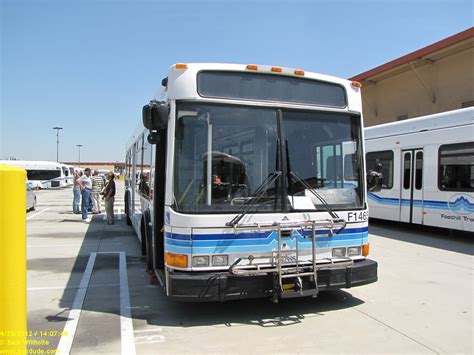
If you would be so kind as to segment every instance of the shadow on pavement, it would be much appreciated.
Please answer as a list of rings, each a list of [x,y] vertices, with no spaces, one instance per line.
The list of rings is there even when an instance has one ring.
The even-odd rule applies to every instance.
[[[350,308],[365,303],[344,291],[322,291],[316,299],[306,298],[283,300],[276,304],[271,303],[269,299],[256,299],[233,301],[218,303],[186,303],[173,301],[166,296],[161,286],[151,285],[148,276],[145,272],[145,259],[141,256],[139,242],[132,228],[125,224],[124,217],[113,226],[106,226],[101,215],[95,215],[89,226],[71,271],[66,290],[60,300],[60,308],[71,309],[73,300],[71,290],[75,294],[87,264],[91,252],[97,251],[100,245],[115,245],[116,250],[127,250],[127,266],[131,306],[134,319],[141,319],[152,325],[178,327],[190,327],[208,325],[217,325],[232,326],[238,324],[254,325],[261,327],[275,327],[295,325],[302,322],[305,318],[315,316],[324,316],[326,312]],[[119,284],[119,255],[107,254],[98,254],[94,266],[86,298],[82,310],[91,312],[120,315]],[[50,314],[45,318],[51,322],[66,322],[67,314],[59,314]],[[56,265],[47,265],[48,271],[64,272],[60,260],[56,260]],[[71,260],[64,260],[64,264],[71,264]]]
[[[374,219],[370,219],[369,224],[369,233],[374,237],[382,237],[431,247],[469,255],[474,255],[474,233],[447,229],[409,224],[405,223]]]
[[[354,307],[365,302],[344,291],[331,291],[321,292],[316,299],[306,298],[283,300],[276,304],[271,303],[269,299],[252,299],[219,303],[181,303],[167,299],[162,290],[152,289],[155,293],[155,301],[143,310],[134,310],[134,318],[142,318],[149,324],[158,326],[177,327],[211,326],[224,325],[229,327],[243,324],[264,327],[274,327],[289,326],[301,323],[306,317],[323,316],[328,312]]]

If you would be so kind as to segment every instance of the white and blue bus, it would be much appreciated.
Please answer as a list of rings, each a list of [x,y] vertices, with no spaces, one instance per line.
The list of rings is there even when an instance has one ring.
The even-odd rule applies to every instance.
[[[371,127],[365,129],[367,167],[369,171],[375,169],[378,163],[382,174],[379,188],[373,188],[368,193],[371,218],[388,220],[474,232],[474,108],[470,107]]]
[[[276,302],[281,298],[308,296],[316,297],[319,291],[354,287],[377,281],[377,263],[369,259],[368,220],[365,179],[363,126],[360,87],[359,83],[324,75],[286,68],[258,65],[214,64],[176,64],[171,67],[167,77],[162,80],[162,92],[143,108],[143,127],[135,132],[127,147],[125,207],[128,224],[132,224],[140,240],[149,271],[164,286],[167,295],[179,300],[200,301],[220,301],[245,298],[268,297]]]
[[[38,189],[45,189],[63,187],[67,186],[66,182],[67,174],[66,176],[67,169],[65,165],[60,163],[47,161],[33,161],[11,160],[2,160],[0,164],[4,164],[17,166],[26,170],[29,185],[33,188]]]

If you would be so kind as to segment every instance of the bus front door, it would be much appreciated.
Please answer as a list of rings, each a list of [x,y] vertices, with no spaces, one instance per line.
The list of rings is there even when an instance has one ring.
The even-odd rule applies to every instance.
[[[401,168],[401,180],[400,213],[400,221],[403,222],[419,224],[423,224],[423,149],[414,149],[412,150],[406,150],[402,151]]]

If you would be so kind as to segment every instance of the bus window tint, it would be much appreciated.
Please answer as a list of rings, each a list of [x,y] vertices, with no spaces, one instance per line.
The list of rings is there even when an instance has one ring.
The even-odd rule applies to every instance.
[[[376,164],[382,164],[382,189],[391,189],[393,186],[393,175],[394,155],[393,151],[389,150],[385,151],[381,151],[371,152],[366,154],[366,160],[367,172],[369,172],[376,169]]]
[[[49,180],[60,177],[61,176],[61,172],[58,168],[57,170],[27,170],[27,174],[28,180]]]
[[[473,141],[468,143],[453,144],[447,145],[442,145],[439,149],[439,170],[438,183],[440,190],[451,191],[474,191],[474,145]]]
[[[417,190],[421,190],[422,186],[423,174],[423,152],[420,151],[416,153],[415,168],[415,187]]]
[[[350,178],[348,182],[344,179],[343,164],[343,156],[347,155],[351,161],[360,160],[361,151],[360,146],[360,119],[344,114],[331,114],[316,112],[293,112],[284,111],[283,116],[283,129],[289,155],[288,160],[291,170],[318,192],[331,207],[341,209],[358,208],[363,205],[363,198],[361,186],[361,175],[358,169],[348,166]],[[308,196],[314,204],[316,209],[320,209],[320,201],[309,192],[299,180],[292,179],[289,192],[295,196],[300,195]]]
[[[143,160],[141,178],[139,184],[139,190],[145,198],[151,198],[152,186],[152,173],[151,169],[152,165],[153,153],[152,145],[148,141],[147,139],[144,139],[143,148]]]
[[[403,174],[403,188],[406,190],[410,189],[411,183],[411,154],[411,152],[404,153]]]
[[[268,176],[276,170],[277,154],[277,134],[276,113],[275,109],[250,108],[216,105],[181,104],[178,108],[176,133],[174,173],[174,206],[179,211],[193,213],[221,213],[238,211]],[[274,186],[267,186],[265,195],[255,207],[260,211],[274,211],[277,199]],[[212,163],[209,170],[207,162]]]

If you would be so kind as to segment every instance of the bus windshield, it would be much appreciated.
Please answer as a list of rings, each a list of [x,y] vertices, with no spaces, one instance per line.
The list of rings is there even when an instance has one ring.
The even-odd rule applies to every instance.
[[[61,170],[57,169],[58,170],[27,170],[27,176],[29,180],[50,180],[61,176]]]
[[[254,204],[253,212],[282,212],[282,198],[287,199],[290,210],[324,210],[319,200],[307,189],[308,185],[317,190],[332,208],[345,209],[362,207],[362,201],[359,163],[362,159],[360,147],[360,119],[346,114],[331,114],[309,111],[285,111],[269,108],[229,105],[178,103],[177,108],[174,172],[174,208],[181,213],[238,213],[244,204]],[[287,155],[287,171],[282,171],[280,155]],[[255,193],[263,189],[262,198],[254,199]],[[271,184],[266,183],[275,173],[280,174],[278,179],[271,179]],[[300,177],[299,181],[291,176],[291,172]],[[288,196],[282,196],[286,190]]]

